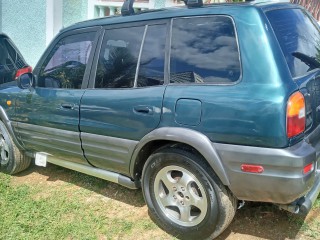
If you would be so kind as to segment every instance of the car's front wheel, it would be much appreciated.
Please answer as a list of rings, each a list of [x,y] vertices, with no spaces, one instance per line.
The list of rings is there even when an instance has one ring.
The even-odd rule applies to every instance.
[[[2,121],[0,121],[0,170],[3,172],[11,175],[22,171],[29,167],[29,166],[31,162],[31,158],[23,154],[17,147],[13,141],[6,127]]]
[[[234,216],[237,202],[230,192],[223,186],[215,174],[202,158],[191,152],[175,148],[169,147],[156,152],[149,157],[144,167],[142,179],[143,191],[146,202],[149,208],[149,213],[152,219],[163,229],[174,236],[183,239],[212,239],[219,235],[230,223]]]

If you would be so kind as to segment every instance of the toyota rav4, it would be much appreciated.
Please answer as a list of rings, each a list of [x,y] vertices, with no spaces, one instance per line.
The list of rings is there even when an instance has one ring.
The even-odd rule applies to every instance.
[[[318,23],[299,5],[268,3],[251,3],[208,5],[203,6],[199,0],[186,0],[187,7],[156,10],[133,14],[132,2],[128,0],[124,4],[121,16],[103,18],[79,23],[62,30],[45,52],[32,73],[23,74],[18,78],[16,87],[0,87],[0,152],[1,170],[9,174],[14,174],[27,168],[32,158],[40,165],[45,166],[47,162],[95,176],[134,189],[141,188],[152,219],[162,228],[180,239],[211,239],[219,235],[232,221],[239,201],[253,201],[273,203],[290,212],[304,214],[309,212],[320,191],[320,33]]]

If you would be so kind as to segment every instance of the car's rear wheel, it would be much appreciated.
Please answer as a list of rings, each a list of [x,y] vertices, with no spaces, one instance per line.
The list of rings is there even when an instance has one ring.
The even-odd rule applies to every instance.
[[[29,167],[29,166],[31,162],[31,158],[27,156],[26,156],[21,152],[20,151],[14,143],[10,135],[3,122],[1,120],[0,123],[0,170],[3,172],[11,175],[22,171]]]
[[[174,148],[165,148],[151,155],[148,159],[144,167],[142,179],[143,191],[146,202],[149,208],[149,213],[152,219],[163,229],[174,236],[183,239],[212,239],[219,235],[231,222],[235,213],[237,201],[232,195],[221,183],[215,174],[202,158],[197,155],[190,152]]]

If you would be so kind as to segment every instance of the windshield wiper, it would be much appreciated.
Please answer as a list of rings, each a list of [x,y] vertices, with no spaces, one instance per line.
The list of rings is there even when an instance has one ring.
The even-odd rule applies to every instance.
[[[310,70],[318,68],[320,68],[320,62],[314,57],[309,56],[301,52],[293,52],[292,55],[297,58],[301,60],[303,62],[308,66],[310,67]]]

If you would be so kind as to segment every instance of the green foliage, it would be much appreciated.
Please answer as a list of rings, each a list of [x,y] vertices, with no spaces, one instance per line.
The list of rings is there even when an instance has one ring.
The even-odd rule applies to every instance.
[[[319,195],[314,205],[314,208],[320,208],[320,195]]]
[[[76,238],[81,235],[85,239],[91,239],[95,238],[95,231],[91,230],[98,230],[101,226],[96,216],[82,210],[83,204],[75,198],[69,199],[66,194],[53,191],[47,198],[34,199],[32,195],[38,191],[25,185],[14,187],[10,187],[6,176],[0,175],[0,223],[0,239],[57,239]]]
[[[26,184],[13,186],[11,182],[11,177],[0,173],[0,239],[11,240],[22,239],[26,240],[41,239],[118,239],[119,237],[132,236],[134,234],[133,230],[140,232],[158,229],[150,219],[130,219],[122,216],[127,213],[118,206],[116,201],[108,201],[108,203],[100,199],[101,195],[97,194],[99,198],[94,200],[93,202],[89,201],[95,193],[91,191],[91,187],[89,182],[98,184],[102,190],[102,180],[79,174],[74,172],[71,177],[81,185],[86,187],[81,188],[67,181],[61,185],[50,188],[44,188],[39,185]],[[116,194],[118,195],[123,194],[117,191],[130,191],[118,186]],[[119,217],[113,213],[119,211]],[[95,192],[99,187],[92,187]]]
[[[159,229],[146,214],[146,210],[141,191],[133,191],[112,183],[76,172],[52,166],[43,171],[43,175],[38,176],[30,182],[20,183],[15,182],[18,178],[22,182],[29,177],[13,177],[0,173],[0,240],[33,239],[115,239],[174,239]],[[320,195],[307,219],[281,211],[277,207],[267,204],[249,204],[238,212],[235,219],[229,229],[233,232],[239,231],[248,235],[273,239],[270,234],[275,234],[274,239],[306,239],[320,239],[320,219],[318,215],[320,208]],[[50,180],[40,183],[38,177],[42,179],[48,176]],[[277,225],[284,227],[282,232]],[[274,233],[270,229],[275,228]],[[263,231],[266,235],[260,235]]]

